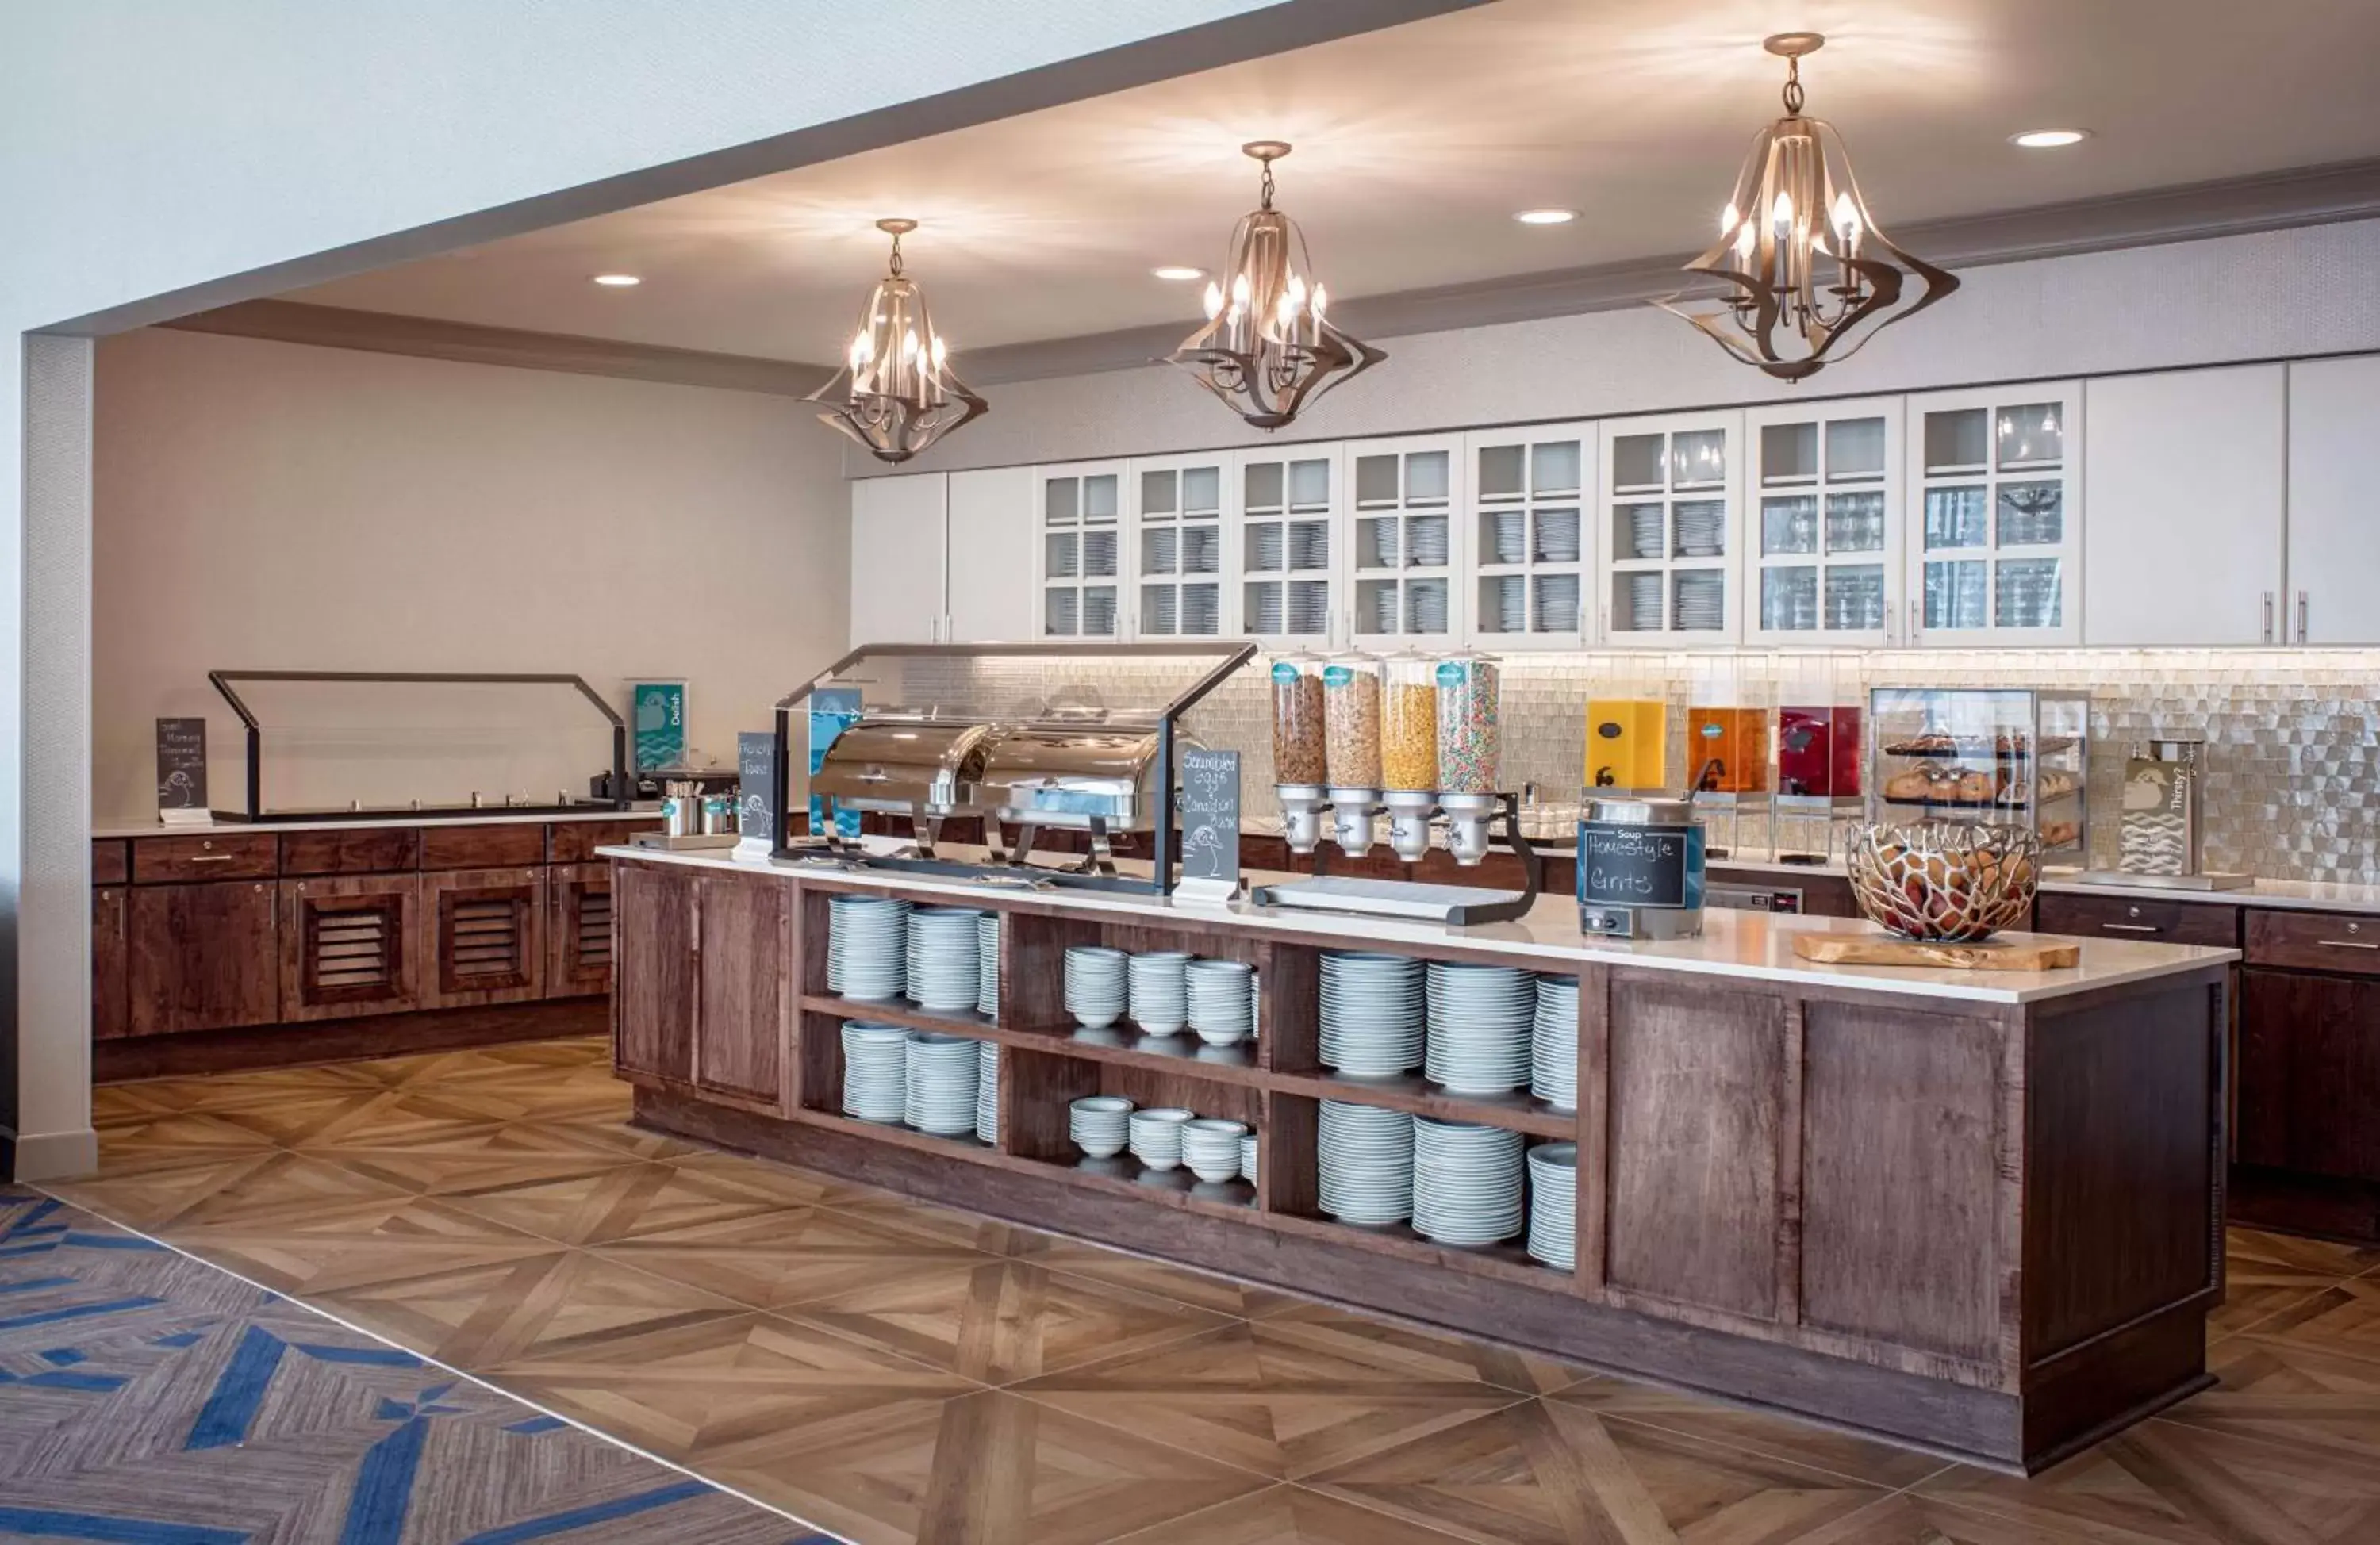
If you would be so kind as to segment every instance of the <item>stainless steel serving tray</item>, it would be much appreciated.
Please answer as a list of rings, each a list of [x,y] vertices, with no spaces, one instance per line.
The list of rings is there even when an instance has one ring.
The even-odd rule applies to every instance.
[[[813,793],[831,797],[842,809],[943,815],[970,813],[978,806],[978,785],[994,733],[991,725],[892,714],[864,718],[844,729],[831,745],[810,785]]]
[[[978,803],[1012,824],[1087,830],[1096,818],[1110,831],[1152,830],[1162,770],[1158,760],[1162,738],[1156,728],[1061,718],[1004,727],[991,742],[978,789]]]

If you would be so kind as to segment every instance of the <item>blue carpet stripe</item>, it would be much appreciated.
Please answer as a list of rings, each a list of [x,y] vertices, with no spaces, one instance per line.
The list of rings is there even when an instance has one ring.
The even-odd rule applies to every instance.
[[[24,1281],[0,1284],[0,1294],[8,1294],[35,1291],[73,1285],[78,1279],[71,1275],[53,1275],[30,1279]]]
[[[468,1537],[460,1545],[516,1545],[655,1509],[711,1493],[714,1489],[703,1481],[689,1479],[651,1491],[511,1525]]]
[[[79,1248],[113,1249],[135,1251],[162,1251],[165,1247],[152,1240],[127,1235],[103,1235],[69,1230],[65,1236],[65,1243]]]
[[[401,1368],[421,1367],[421,1360],[413,1355],[395,1348],[297,1344],[297,1349],[310,1357],[327,1362]]]
[[[509,1432],[525,1435],[536,1435],[564,1428],[568,1425],[556,1417],[542,1415],[506,1425],[504,1430]]]
[[[185,1450],[200,1450],[237,1444],[246,1437],[287,1345],[260,1326],[249,1327],[194,1422]]]
[[[127,1310],[153,1307],[164,1301],[155,1297],[137,1296],[98,1303],[75,1306],[8,1318],[0,1318],[0,1331],[113,1313]]]
[[[250,1537],[248,1531],[111,1517],[78,1513],[0,1506],[0,1529],[26,1537],[106,1542],[110,1545],[245,1545]]]
[[[339,1545],[396,1545],[401,1539],[429,1423],[417,1416],[383,1438],[365,1454],[355,1482]]]

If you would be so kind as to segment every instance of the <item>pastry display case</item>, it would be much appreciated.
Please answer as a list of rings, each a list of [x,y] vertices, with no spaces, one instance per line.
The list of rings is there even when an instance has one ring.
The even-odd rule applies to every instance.
[[[2045,863],[2080,866],[2088,856],[2087,767],[2090,702],[2088,694],[2011,688],[1877,687],[1870,693],[1867,730],[1871,744],[1867,792],[1870,820],[1907,827],[1935,820],[2019,826],[2036,834]]]

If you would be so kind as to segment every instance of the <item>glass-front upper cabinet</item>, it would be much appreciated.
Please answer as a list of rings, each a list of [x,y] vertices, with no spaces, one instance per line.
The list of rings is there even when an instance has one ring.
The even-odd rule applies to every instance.
[[[1762,644],[1881,646],[1900,642],[1897,609],[1901,594],[1902,399],[1897,397],[1755,408],[1745,415],[1748,456],[1747,640]]]
[[[1600,488],[1596,520],[1602,579],[1597,598],[1597,633],[1604,645],[1672,647],[1735,643],[1742,637],[1740,588],[1742,412],[1609,420],[1602,427]]]
[[[1907,405],[1909,481],[1913,507],[1904,542],[1909,642],[1942,646],[2074,643],[2080,640],[2082,392],[2077,382],[2053,382],[1912,396]]]
[[[1267,643],[1331,645],[1339,598],[1334,578],[1334,538],[1342,506],[1341,473],[1336,446],[1312,446],[1273,454],[1242,452],[1238,462],[1241,496],[1238,550],[1242,608],[1238,632]]]
[[[1122,578],[1125,572],[1123,498],[1127,468],[1121,461],[1037,467],[1038,545],[1037,563],[1039,633],[1042,637],[1121,639],[1127,634]]]
[[[1463,559],[1453,522],[1463,479],[1463,447],[1461,436],[1427,436],[1351,442],[1341,453],[1352,487],[1349,574],[1352,582],[1345,634],[1361,646],[1380,647],[1396,644],[1445,645],[1459,641],[1465,618],[1457,578]]]
[[[1226,609],[1225,532],[1232,527],[1237,490],[1236,458],[1232,453],[1208,453],[1199,455],[1134,459],[1129,469],[1135,597],[1133,603],[1132,636],[1146,639],[1217,636],[1239,631]]]
[[[1457,537],[1467,542],[1473,583],[1467,595],[1474,642],[1499,649],[1580,647],[1590,632],[1586,605],[1596,554],[1585,514],[1595,497],[1592,484],[1598,442],[1593,423],[1475,432],[1466,437],[1469,498]]]

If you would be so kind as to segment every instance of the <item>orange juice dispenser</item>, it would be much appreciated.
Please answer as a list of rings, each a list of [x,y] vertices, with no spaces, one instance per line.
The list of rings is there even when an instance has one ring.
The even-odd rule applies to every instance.
[[[1675,792],[1668,758],[1671,706],[1664,689],[1655,682],[1611,682],[1591,696],[1587,705],[1582,784],[1585,798],[1630,793]]]
[[[1770,808],[1773,703],[1767,684],[1747,674],[1722,671],[1697,679],[1692,685],[1685,724],[1685,775],[1697,809],[1703,813],[1706,832],[1706,855],[1715,858],[1743,851],[1765,838]]]

